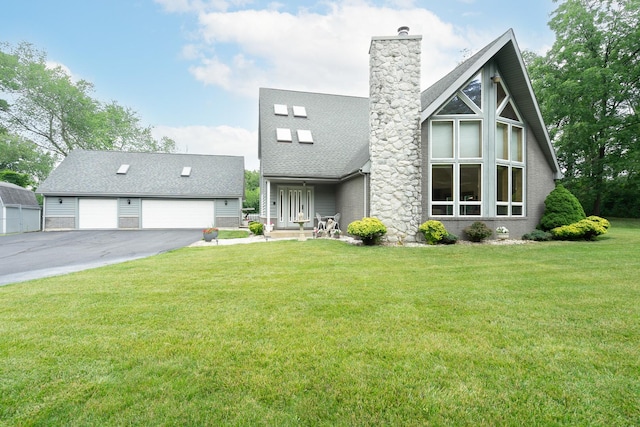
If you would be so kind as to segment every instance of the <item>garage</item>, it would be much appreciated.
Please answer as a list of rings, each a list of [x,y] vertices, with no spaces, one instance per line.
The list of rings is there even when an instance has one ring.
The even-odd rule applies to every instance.
[[[142,200],[142,228],[169,228],[173,229],[182,228],[200,228],[211,227],[214,222],[214,202],[211,200]]]
[[[79,219],[78,228],[83,229],[116,229],[118,226],[118,208],[117,199],[84,199],[79,199]]]

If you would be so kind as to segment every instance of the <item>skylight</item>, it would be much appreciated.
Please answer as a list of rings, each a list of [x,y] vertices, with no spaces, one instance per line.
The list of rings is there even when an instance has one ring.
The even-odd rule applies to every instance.
[[[294,117],[307,117],[307,115],[306,108],[303,106],[293,106],[293,113]]]
[[[123,175],[127,173],[129,169],[130,165],[128,164],[122,164],[117,171],[117,174]]]
[[[314,143],[313,138],[310,130],[297,130],[298,141],[301,143]]]
[[[282,142],[292,142],[292,137],[291,130],[286,128],[277,128],[276,131],[277,141]]]
[[[288,110],[287,105],[283,104],[274,104],[274,111],[276,115],[281,115],[288,116]]]
[[[191,173],[191,167],[183,167],[181,174],[182,177],[189,177]]]

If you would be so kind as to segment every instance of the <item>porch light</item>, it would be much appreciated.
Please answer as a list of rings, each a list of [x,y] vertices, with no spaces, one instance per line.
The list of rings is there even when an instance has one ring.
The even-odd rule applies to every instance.
[[[62,204],[63,202],[63,201],[60,197],[58,200],[59,204]]]
[[[497,74],[493,76],[492,75],[491,79],[493,83],[499,83],[501,82],[501,78],[500,75]]]

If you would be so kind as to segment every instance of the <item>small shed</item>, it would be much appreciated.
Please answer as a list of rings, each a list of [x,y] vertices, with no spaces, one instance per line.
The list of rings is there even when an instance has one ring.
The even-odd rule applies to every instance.
[[[39,231],[41,228],[41,208],[38,203],[34,192],[14,184],[6,182],[0,182],[0,234],[17,233],[24,232]]]

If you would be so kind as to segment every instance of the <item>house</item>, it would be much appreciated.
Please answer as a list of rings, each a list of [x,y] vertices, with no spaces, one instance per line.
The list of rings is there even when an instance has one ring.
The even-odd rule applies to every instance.
[[[17,233],[21,232],[40,231],[40,227],[41,209],[36,199],[35,195],[32,191],[11,183],[5,182],[0,182],[0,234]]]
[[[225,156],[84,150],[73,150],[40,186],[37,191],[44,196],[44,230],[65,229],[143,229],[225,227],[238,227],[242,218],[242,202],[244,195],[244,157]]]
[[[562,174],[538,106],[513,31],[509,30],[468,59],[426,90],[420,91],[421,36],[408,35],[408,27],[401,27],[397,36],[372,38],[370,48],[370,95],[366,98],[262,88],[259,95],[259,157],[261,161],[261,217],[277,229],[294,228],[299,212],[311,219],[341,212],[341,228],[353,221],[368,216],[378,217],[388,228],[387,238],[392,242],[417,240],[419,225],[429,219],[441,220],[450,233],[462,235],[462,230],[475,221],[482,221],[491,227],[506,226],[514,237],[534,230],[544,210],[544,200]]]

